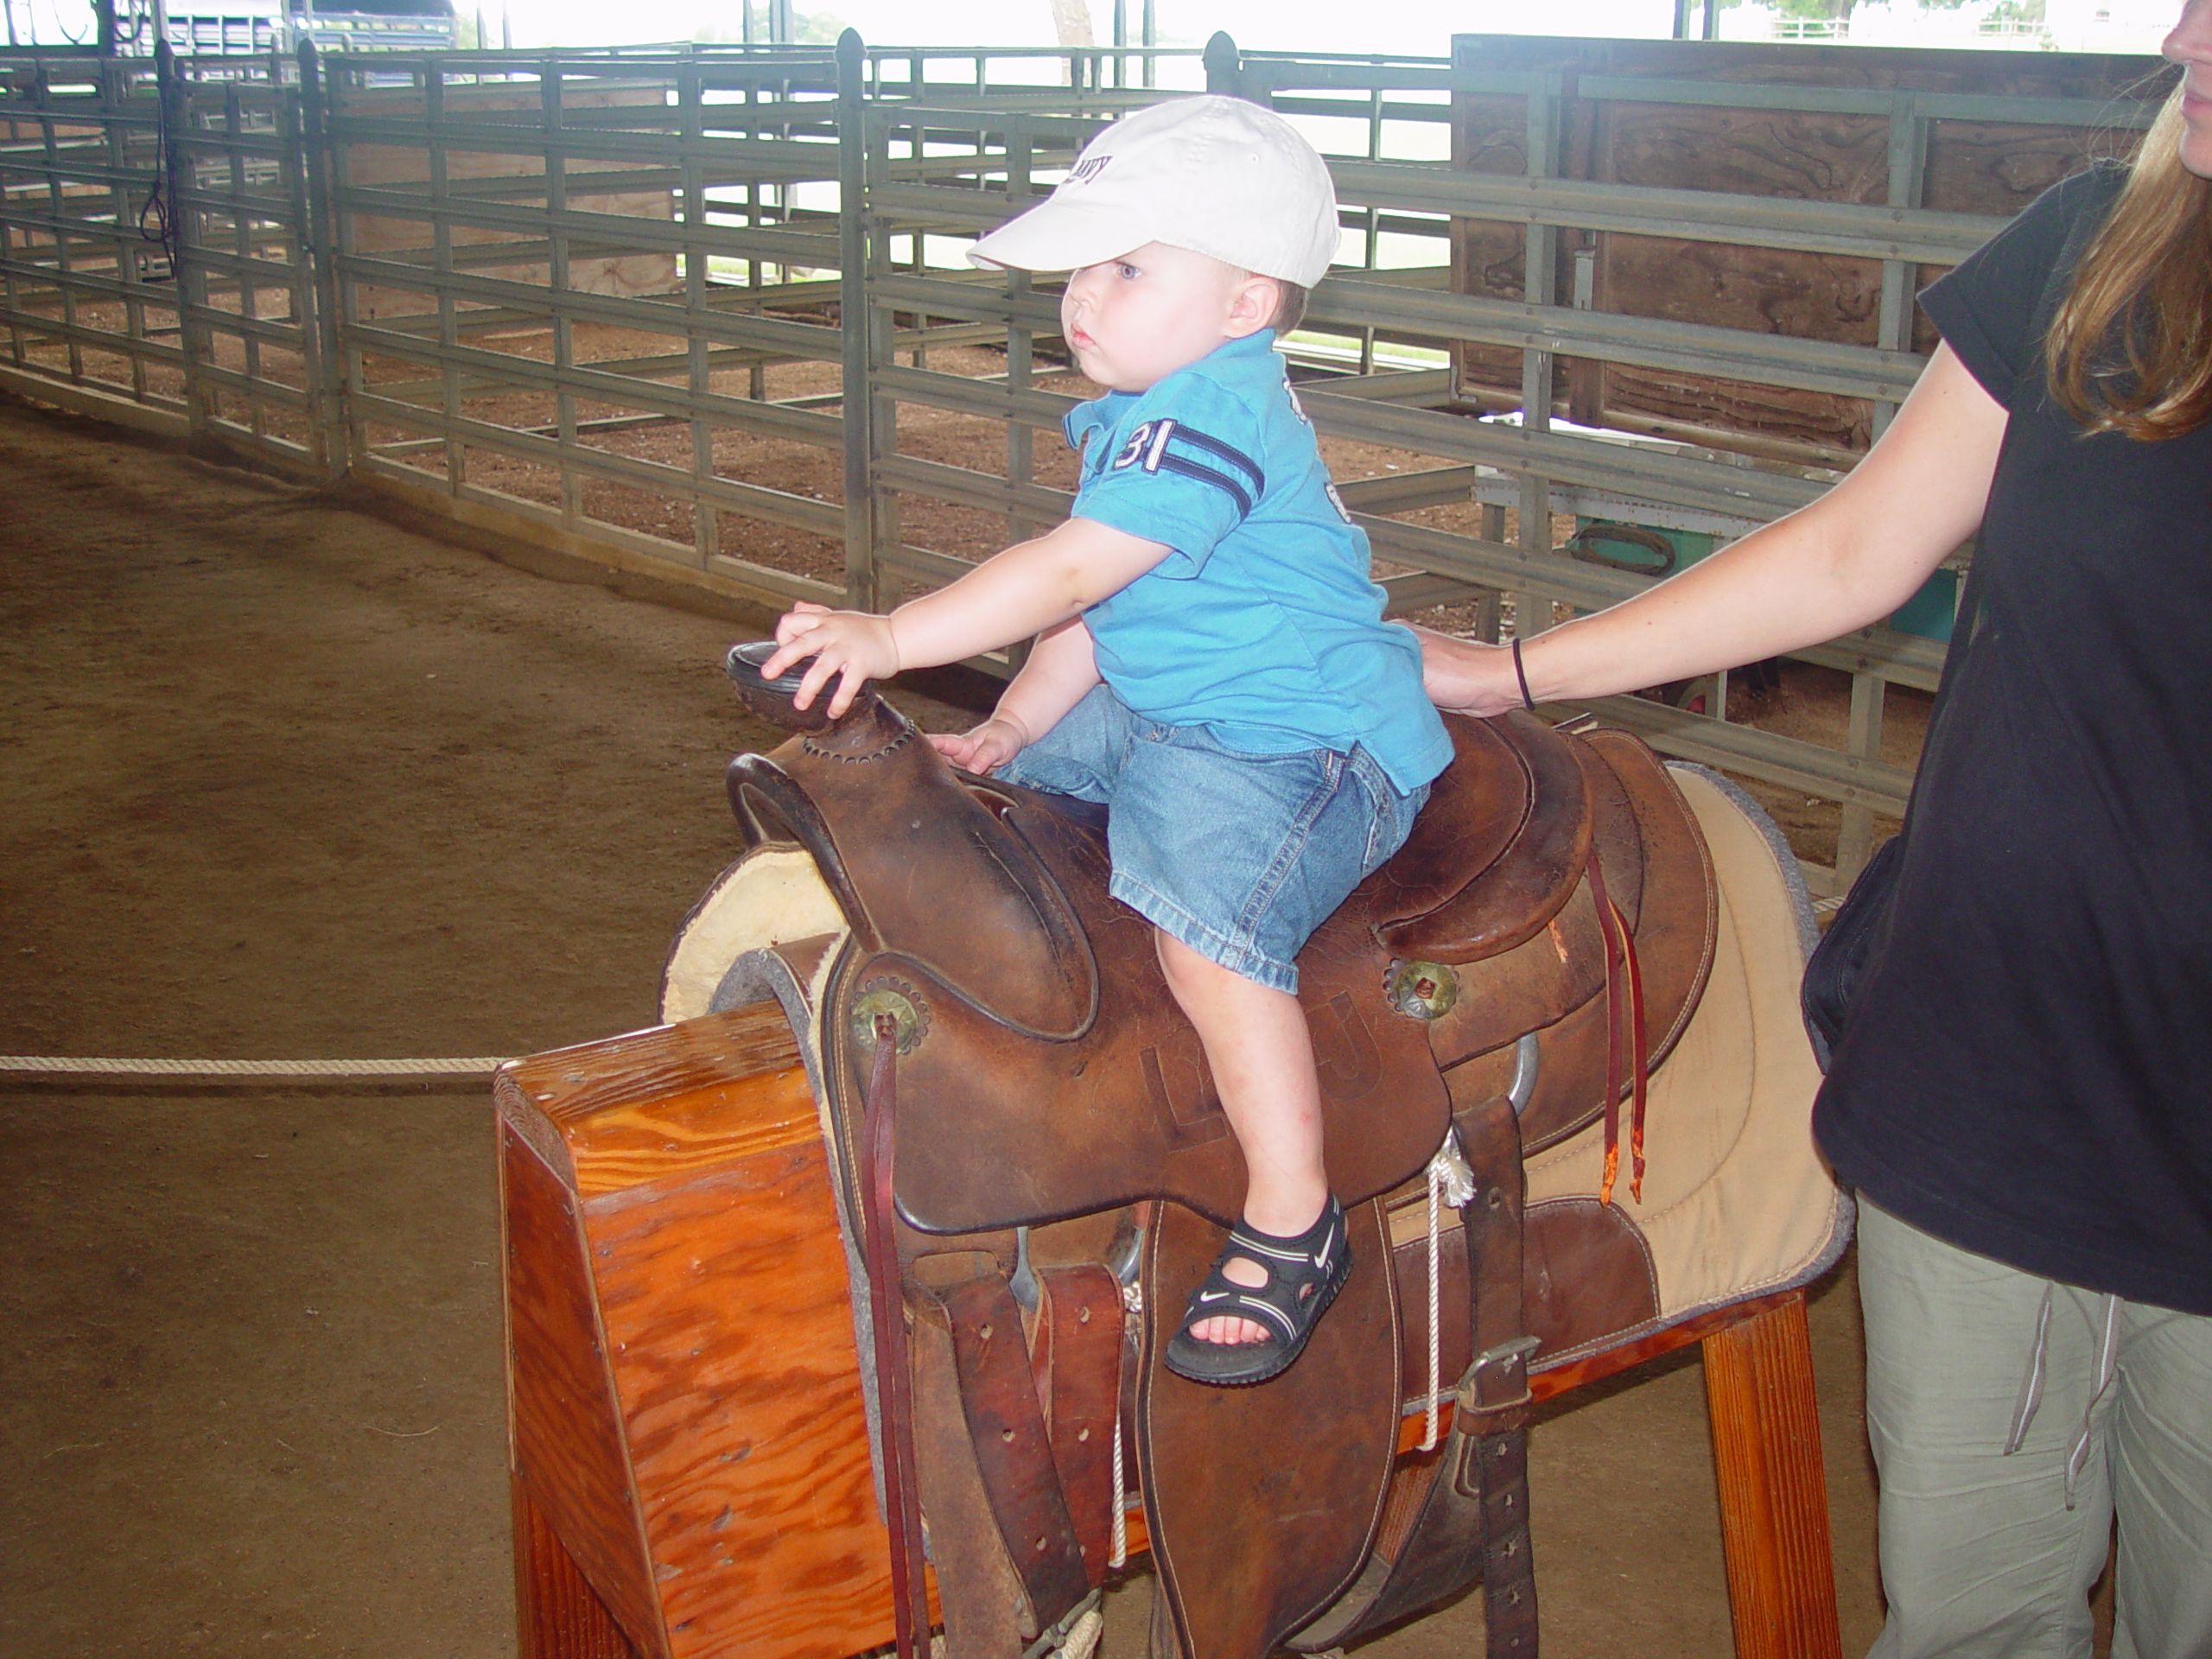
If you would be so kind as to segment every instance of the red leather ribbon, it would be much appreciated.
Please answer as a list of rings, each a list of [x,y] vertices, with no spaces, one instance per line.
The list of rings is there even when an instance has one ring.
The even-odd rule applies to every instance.
[[[1641,971],[1632,934],[1617,906],[1613,911],[1617,930],[1622,943],[1624,974],[1629,995],[1628,1013],[1630,1030],[1632,1106],[1630,1133],[1631,1197],[1640,1202],[1642,1182],[1646,1166],[1644,1148],[1648,1090],[1648,1038]]]
[[[1633,938],[1624,916],[1607,892],[1599,856],[1593,849],[1585,868],[1605,951],[1607,1055],[1604,1117],[1604,1159],[1599,1197],[1600,1204],[1610,1204],[1619,1164],[1619,1107],[1624,1073],[1631,1099],[1630,1137],[1631,1197],[1640,1201],[1645,1164],[1644,1147],[1647,1098],[1648,1039],[1642,982]]]

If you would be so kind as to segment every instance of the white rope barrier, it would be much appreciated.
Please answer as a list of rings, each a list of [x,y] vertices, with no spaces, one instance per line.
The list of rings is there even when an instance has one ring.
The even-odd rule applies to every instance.
[[[257,1060],[137,1058],[0,1055],[0,1071],[57,1076],[274,1078],[313,1077],[399,1077],[443,1075],[488,1074],[508,1062],[504,1058],[456,1058],[366,1059]]]

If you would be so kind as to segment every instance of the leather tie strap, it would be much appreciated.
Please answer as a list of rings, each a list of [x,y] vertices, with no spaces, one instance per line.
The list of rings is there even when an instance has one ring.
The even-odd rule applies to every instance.
[[[899,1659],[920,1659],[928,1649],[930,1631],[912,1429],[912,1385],[894,1224],[893,1166],[897,1023],[892,1014],[877,1014],[874,1024],[875,1054],[864,1103],[868,1211],[865,1245],[874,1351],[875,1391],[883,1457],[883,1489],[892,1574],[896,1650]]]
[[[933,1294],[946,1314],[959,1382],[960,1402],[978,1477],[1007,1556],[1040,1626],[1050,1626],[1078,1605],[1090,1587],[1089,1574],[1032,1370],[1019,1306],[1003,1274],[990,1272]],[[944,1557],[938,1561],[940,1594],[945,1585]]]
[[[1594,908],[1605,949],[1607,1055],[1604,1107],[1604,1162],[1598,1198],[1601,1205],[1610,1204],[1618,1169],[1620,1100],[1624,1080],[1631,1097],[1630,1139],[1631,1197],[1639,1200],[1645,1166],[1644,1149],[1649,1047],[1641,970],[1631,932],[1622,912],[1608,894],[1599,860],[1593,850],[1586,868]]]
[[[1536,1659],[1538,1649],[1537,1611],[1527,1511],[1527,1435],[1525,1416],[1514,1428],[1463,1440],[1459,1467],[1451,1474],[1460,1493],[1479,1507],[1484,1535],[1482,1577],[1484,1599],[1486,1653],[1490,1659]]]
[[[1491,1659],[1535,1659],[1537,1641],[1535,1591],[1529,1537],[1526,1441],[1531,1408],[1528,1361],[1538,1343],[1526,1333],[1522,1247],[1525,1189],[1518,1120],[1510,1101],[1501,1098],[1461,1119],[1460,1132],[1477,1189],[1461,1214],[1469,1250],[1471,1335],[1476,1356],[1456,1390],[1452,1445],[1458,1454],[1440,1474],[1476,1511],[1485,1608],[1486,1651]]]

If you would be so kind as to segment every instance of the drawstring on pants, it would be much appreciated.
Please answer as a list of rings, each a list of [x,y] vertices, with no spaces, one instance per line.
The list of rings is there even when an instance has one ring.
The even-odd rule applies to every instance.
[[[2096,1364],[2096,1386],[2085,1405],[2067,1464],[2065,1487],[2065,1509],[2075,1510],[2077,1480],[2088,1458],[2092,1441],[2094,1412],[2111,1387],[2117,1368],[2117,1325],[2121,1298],[2107,1294]],[[2046,1283],[2039,1303],[2033,1342],[2003,1454],[2009,1456],[2019,1451],[2041,1403],[2046,1376],[2048,1337],[2053,1303],[2053,1285]]]

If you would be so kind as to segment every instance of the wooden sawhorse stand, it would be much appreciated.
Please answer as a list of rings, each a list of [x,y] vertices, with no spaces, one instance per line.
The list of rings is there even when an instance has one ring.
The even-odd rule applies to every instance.
[[[766,1004],[531,1058],[503,1070],[497,1084],[518,1606],[522,1659],[842,1659],[890,1640],[889,1562],[873,1494],[846,1271],[813,1100],[781,1013]],[[1686,1321],[1645,1340],[1532,1379],[1539,1401],[1700,1342],[1719,1478],[1726,1567],[1738,1659],[1840,1659],[1840,1642],[1804,1296],[1795,1289]]]

